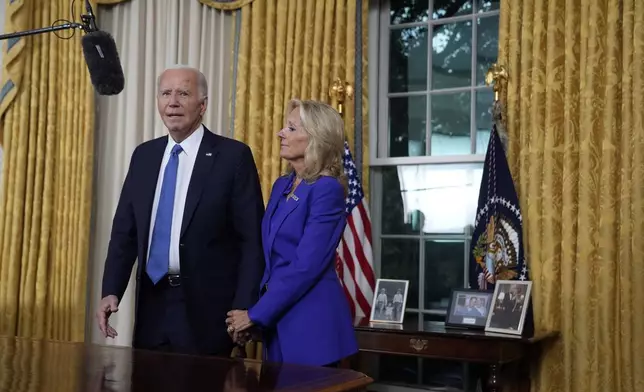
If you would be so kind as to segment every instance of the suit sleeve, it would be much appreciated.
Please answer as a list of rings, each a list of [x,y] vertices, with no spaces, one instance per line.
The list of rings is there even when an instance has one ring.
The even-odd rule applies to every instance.
[[[261,224],[264,212],[264,204],[257,169],[250,148],[244,146],[241,160],[236,169],[232,195],[232,204],[233,226],[239,242],[238,247],[241,253],[238,274],[238,279],[233,302],[233,309],[248,309],[256,302],[259,296],[259,285],[264,272],[265,264],[263,254],[261,236]]]
[[[346,218],[343,187],[337,180],[329,178],[320,179],[311,191],[309,199],[309,212],[301,240],[298,245],[295,258],[288,266],[288,270],[281,274],[279,278],[272,278],[268,289],[258,302],[249,312],[249,317],[254,323],[264,327],[270,327],[274,325],[283,313],[295,303],[317,282],[324,272],[331,268],[335,259],[334,255],[346,224]]]
[[[133,170],[138,149],[138,146],[132,155],[129,169],[124,182],[115,214],[113,220],[112,228],[104,270],[102,285],[102,297],[110,295],[115,295],[120,301],[127,287],[131,274],[132,269],[137,256],[137,234],[135,218],[131,199],[134,191],[132,187],[134,181],[133,176]]]

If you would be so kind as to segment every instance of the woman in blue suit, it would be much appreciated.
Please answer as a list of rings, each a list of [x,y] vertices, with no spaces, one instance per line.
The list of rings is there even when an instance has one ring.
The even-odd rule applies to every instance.
[[[320,102],[292,100],[288,105],[286,126],[277,134],[280,140],[280,156],[288,161],[287,175],[278,178],[273,187],[262,225],[262,235],[266,267],[261,286],[261,295],[257,303],[249,310],[232,310],[227,321],[230,333],[240,334],[252,327],[261,328],[265,349],[265,361],[334,367],[342,359],[356,353],[358,349],[348,303],[335,271],[335,253],[346,224],[345,200],[346,184],[342,163],[344,144],[344,124],[338,112],[328,105]]]

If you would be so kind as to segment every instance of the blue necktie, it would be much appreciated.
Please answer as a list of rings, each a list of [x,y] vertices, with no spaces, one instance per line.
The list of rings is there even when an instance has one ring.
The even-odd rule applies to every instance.
[[[173,148],[168,162],[165,169],[152,237],[149,258],[147,262],[146,269],[148,275],[155,285],[161,278],[168,273],[169,265],[169,257],[173,212],[176,186],[177,174],[179,162],[179,154],[183,151],[181,146],[176,144]]]

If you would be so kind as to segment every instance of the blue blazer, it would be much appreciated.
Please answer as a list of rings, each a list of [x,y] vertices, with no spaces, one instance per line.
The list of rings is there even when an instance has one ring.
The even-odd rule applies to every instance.
[[[313,183],[302,182],[297,188],[293,198],[285,200],[294,180],[294,175],[280,177],[274,184],[262,225],[262,235],[266,269],[260,287],[266,288],[259,300],[249,311],[249,318],[263,329],[267,360],[318,366],[336,362],[358,351],[349,305],[335,270],[335,253],[346,224],[344,189],[337,179],[323,176]]]

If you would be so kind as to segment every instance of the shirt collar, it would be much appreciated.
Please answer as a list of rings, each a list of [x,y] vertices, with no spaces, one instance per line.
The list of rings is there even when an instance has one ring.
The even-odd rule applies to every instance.
[[[168,136],[168,144],[165,152],[171,151],[176,144],[180,144],[184,152],[189,156],[194,157],[196,156],[204,134],[204,128],[202,123],[191,135],[180,143],[176,143],[171,136]]]

